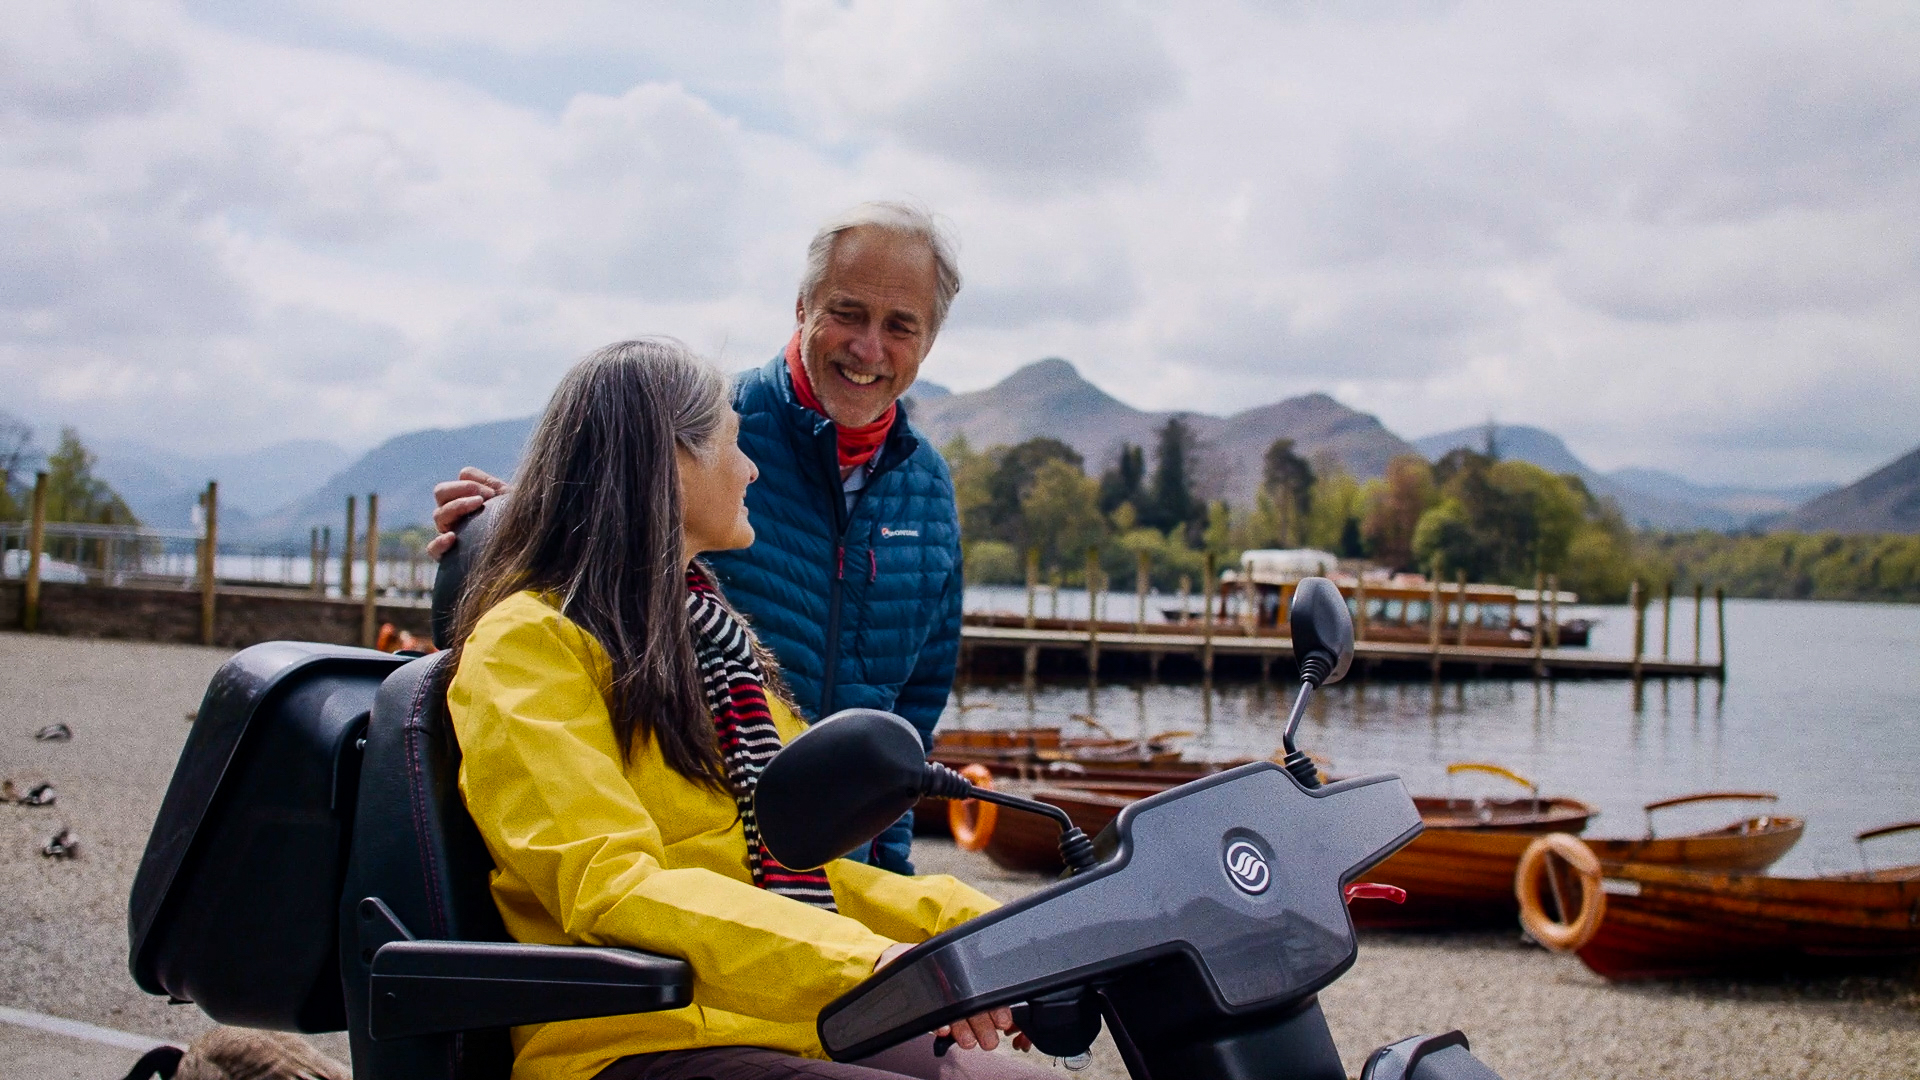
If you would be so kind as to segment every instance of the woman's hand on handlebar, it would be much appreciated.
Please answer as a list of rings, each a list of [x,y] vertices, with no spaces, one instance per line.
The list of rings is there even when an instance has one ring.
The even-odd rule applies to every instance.
[[[1010,1008],[1000,1007],[970,1016],[959,1022],[941,1027],[934,1034],[940,1037],[950,1037],[960,1048],[992,1050],[998,1047],[1001,1033],[1011,1036],[1015,1048],[1024,1051],[1031,1050],[1032,1042],[1015,1026]],[[874,970],[878,972],[911,948],[909,944],[897,943],[888,947],[876,961]]]

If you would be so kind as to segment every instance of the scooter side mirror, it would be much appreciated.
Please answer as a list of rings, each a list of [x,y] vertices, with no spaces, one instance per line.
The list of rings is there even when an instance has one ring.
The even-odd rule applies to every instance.
[[[812,870],[869,842],[914,807],[926,787],[929,767],[919,733],[901,717],[877,710],[851,708],[820,721],[782,748],[762,772],[755,793],[755,814],[766,849],[784,866],[796,870]]]
[[[1340,682],[1349,669],[1354,652],[1354,633],[1351,613],[1338,587],[1323,576],[1301,579],[1295,588],[1289,614],[1292,645],[1303,679],[1317,686]]]

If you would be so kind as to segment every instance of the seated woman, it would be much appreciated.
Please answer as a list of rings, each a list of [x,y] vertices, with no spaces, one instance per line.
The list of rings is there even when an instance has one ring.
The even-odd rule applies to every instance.
[[[977,1050],[934,1057],[930,1035],[855,1066],[824,1061],[815,1028],[818,1011],[909,946],[994,907],[994,901],[949,876],[905,877],[844,859],[807,874],[782,868],[761,845],[751,797],[761,768],[801,728],[772,663],[696,557],[753,542],[743,496],[758,471],[739,449],[725,378],[674,341],[648,340],[614,344],[584,359],[565,376],[529,441],[515,491],[474,571],[459,613],[448,702],[463,756],[460,790],[496,865],[491,890],[509,933],[520,942],[628,946],[685,958],[694,972],[694,1005],[674,1011],[535,1025],[514,1030],[516,1080],[684,1080],[735,1077],[1040,1077],[1050,1070]],[[952,1026],[961,1047],[992,1049],[1013,1024],[1004,1008]]]

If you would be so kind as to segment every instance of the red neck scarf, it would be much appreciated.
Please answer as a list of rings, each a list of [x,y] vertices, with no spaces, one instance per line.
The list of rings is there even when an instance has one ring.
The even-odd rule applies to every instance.
[[[838,463],[843,470],[867,464],[883,445],[896,417],[897,403],[890,405],[880,417],[867,425],[856,427],[835,424],[838,443]],[[800,348],[801,332],[797,329],[784,353],[796,395],[805,407],[823,416],[827,415],[811,384],[802,362]]]

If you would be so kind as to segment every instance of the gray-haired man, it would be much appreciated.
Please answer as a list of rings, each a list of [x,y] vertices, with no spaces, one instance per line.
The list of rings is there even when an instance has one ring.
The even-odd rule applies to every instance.
[[[910,423],[898,400],[913,383],[961,283],[951,244],[926,211],[898,203],[868,203],[824,224],[812,241],[796,303],[797,328],[783,355],[740,377],[734,392],[742,447],[762,473],[746,498],[759,537],[750,549],[709,556],[727,594],[775,654],[801,709],[816,719],[839,709],[868,706],[897,712],[918,727],[927,745],[949,695],[959,649],[962,590],[958,521],[948,469],[935,448]],[[435,524],[446,531],[506,485],[476,470],[463,470],[461,480],[437,486]],[[902,820],[857,857],[910,874],[910,820]],[[436,556],[453,542],[445,531],[433,546]]]

